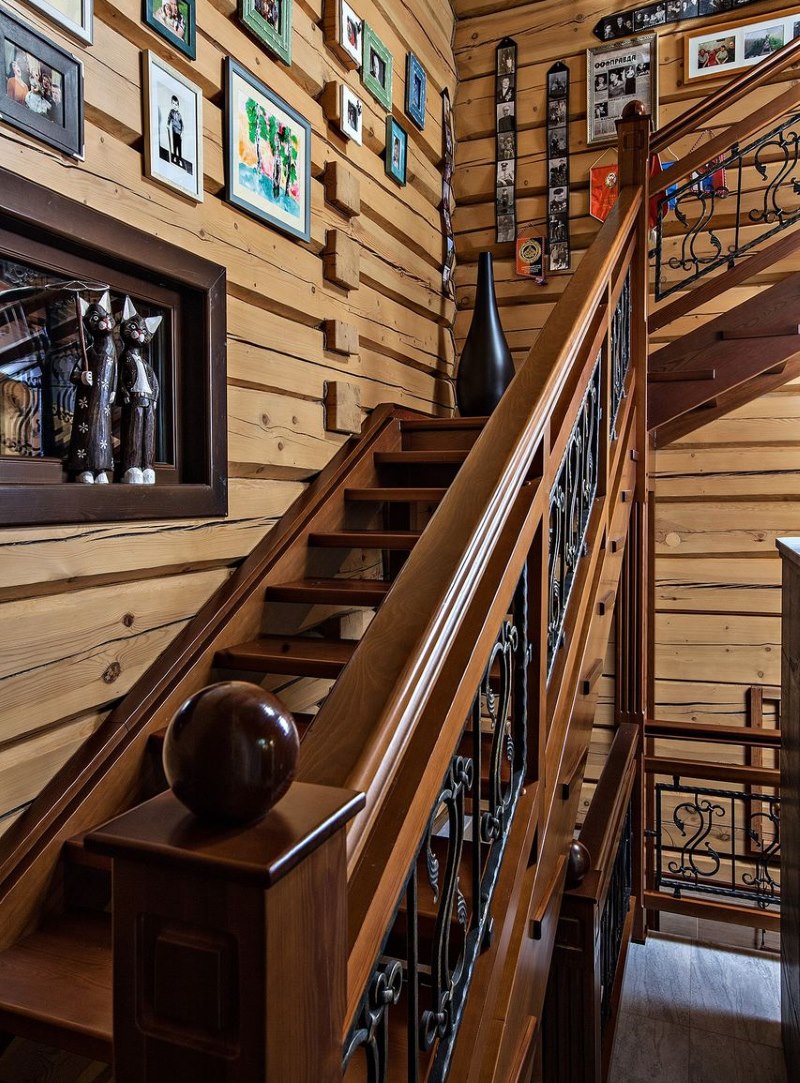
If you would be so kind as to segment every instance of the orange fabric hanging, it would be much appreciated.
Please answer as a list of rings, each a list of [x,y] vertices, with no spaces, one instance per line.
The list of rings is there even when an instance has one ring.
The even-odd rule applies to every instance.
[[[619,194],[619,171],[617,163],[611,165],[591,167],[590,172],[590,215],[602,222],[605,221],[616,202]]]

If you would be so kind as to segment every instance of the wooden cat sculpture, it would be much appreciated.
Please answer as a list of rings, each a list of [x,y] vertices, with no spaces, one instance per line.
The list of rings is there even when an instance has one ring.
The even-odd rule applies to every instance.
[[[123,349],[119,362],[122,405],[122,482],[129,484],[154,484],[155,431],[156,411],[159,393],[159,385],[150,360],[148,347],[162,321],[162,316],[145,318],[138,314],[130,299],[126,296],[120,330]]]
[[[77,481],[86,484],[107,484],[113,467],[111,428],[111,408],[115,398],[117,375],[117,357],[113,334],[115,322],[111,309],[110,292],[106,291],[98,301],[88,303],[78,298],[82,320],[90,341],[85,358],[78,361],[70,380],[77,385],[71,435],[66,465],[68,471],[75,475]]]

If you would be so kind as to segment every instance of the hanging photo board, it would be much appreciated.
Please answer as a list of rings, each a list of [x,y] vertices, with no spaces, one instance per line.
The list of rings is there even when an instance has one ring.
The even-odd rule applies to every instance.
[[[661,2],[650,3],[605,17],[595,25],[593,32],[602,42],[627,37],[635,33],[654,29],[663,26],[695,19],[707,19],[714,16],[739,11],[761,0],[661,0]]]
[[[504,38],[498,45],[496,55],[496,243],[513,242],[516,238],[516,215],[515,192],[517,148],[516,121],[516,94],[517,46],[512,38]]]
[[[455,247],[452,208],[453,201],[452,184],[454,169],[455,147],[455,133],[451,100],[446,87],[442,93],[443,160],[441,209],[445,249],[442,271],[442,284],[445,294],[452,299],[455,295],[454,279],[455,263]]]
[[[568,271],[571,263],[570,221],[569,216],[570,185],[569,150],[569,105],[570,75],[568,67],[561,61],[550,67],[547,77],[547,178],[548,184],[547,207],[549,272]]]

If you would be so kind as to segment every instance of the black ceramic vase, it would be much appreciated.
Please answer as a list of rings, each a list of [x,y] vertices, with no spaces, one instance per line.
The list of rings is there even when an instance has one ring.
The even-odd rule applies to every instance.
[[[491,252],[481,252],[479,256],[477,287],[473,318],[460,359],[456,382],[456,398],[459,412],[462,417],[487,416],[493,411],[515,374],[512,358],[503,332],[496,301],[492,265]]]

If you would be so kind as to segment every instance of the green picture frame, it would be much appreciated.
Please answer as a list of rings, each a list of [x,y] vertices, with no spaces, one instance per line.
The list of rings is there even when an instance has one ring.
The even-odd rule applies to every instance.
[[[290,66],[292,57],[292,10],[293,0],[239,0],[239,19],[244,26],[277,57]]]
[[[389,50],[378,37],[370,25],[365,22],[363,32],[363,44],[362,83],[370,93],[389,113],[392,109],[393,57]]]

